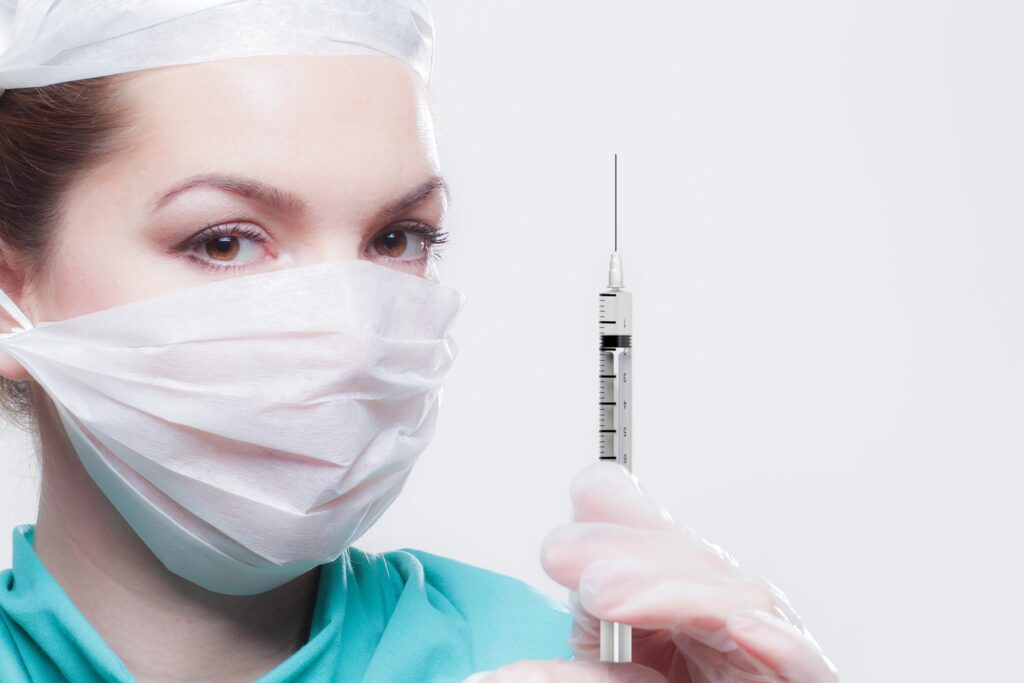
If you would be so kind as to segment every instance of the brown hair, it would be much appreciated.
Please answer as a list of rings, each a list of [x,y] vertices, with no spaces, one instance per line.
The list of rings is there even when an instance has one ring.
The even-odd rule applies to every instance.
[[[76,179],[82,174],[123,149],[128,139],[128,116],[119,86],[131,73],[112,75],[37,87],[6,90],[0,96],[0,246],[0,286],[16,302],[23,293],[26,282],[33,281],[45,272],[62,222],[64,199]],[[0,409],[8,419],[24,427],[35,424],[31,380],[16,381],[0,376]]]

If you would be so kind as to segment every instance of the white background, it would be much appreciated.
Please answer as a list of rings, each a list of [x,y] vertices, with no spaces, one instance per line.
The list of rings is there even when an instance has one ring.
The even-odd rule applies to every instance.
[[[537,563],[541,537],[568,518],[568,486],[574,473],[596,458],[596,293],[604,286],[613,237],[613,153],[619,153],[619,246],[635,304],[635,469],[647,488],[682,520],[784,590],[848,682],[1001,680],[1013,675],[1024,607],[1020,485],[1024,405],[1021,306],[1022,68],[1024,10],[1013,2],[876,0],[849,2],[645,2],[432,0],[438,38],[433,86],[444,170],[454,189],[442,277],[470,297],[454,329],[461,356],[446,388],[437,433],[399,500],[357,545],[369,550],[416,546],[523,578],[556,598],[567,597]],[[5,438],[4,527],[35,519],[32,465],[14,434]]]

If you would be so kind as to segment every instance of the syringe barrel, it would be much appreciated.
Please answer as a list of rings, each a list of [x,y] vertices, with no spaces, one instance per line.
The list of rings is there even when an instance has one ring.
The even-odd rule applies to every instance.
[[[620,288],[609,288],[599,294],[599,459],[617,461],[632,472],[633,459],[631,443],[632,379],[632,302],[630,293]]]

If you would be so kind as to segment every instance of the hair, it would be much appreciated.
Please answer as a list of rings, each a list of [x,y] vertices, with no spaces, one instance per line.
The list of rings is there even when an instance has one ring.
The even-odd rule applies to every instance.
[[[64,199],[78,177],[124,149],[128,142],[129,120],[120,85],[131,73],[120,73],[112,75],[35,87],[5,90],[0,97],[0,238],[2,245],[0,260],[4,275],[1,287],[13,299],[18,300],[29,283],[46,273],[63,218]],[[25,428],[36,424],[31,380],[15,380],[0,376],[0,408],[7,419]]]

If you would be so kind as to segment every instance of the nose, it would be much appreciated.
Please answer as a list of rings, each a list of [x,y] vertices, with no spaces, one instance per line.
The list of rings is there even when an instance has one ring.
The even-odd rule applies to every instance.
[[[341,228],[334,226],[330,228],[326,227],[311,229],[308,238],[301,242],[295,254],[294,265],[310,265],[324,262],[367,258],[363,244],[363,236],[361,231],[355,228]]]

